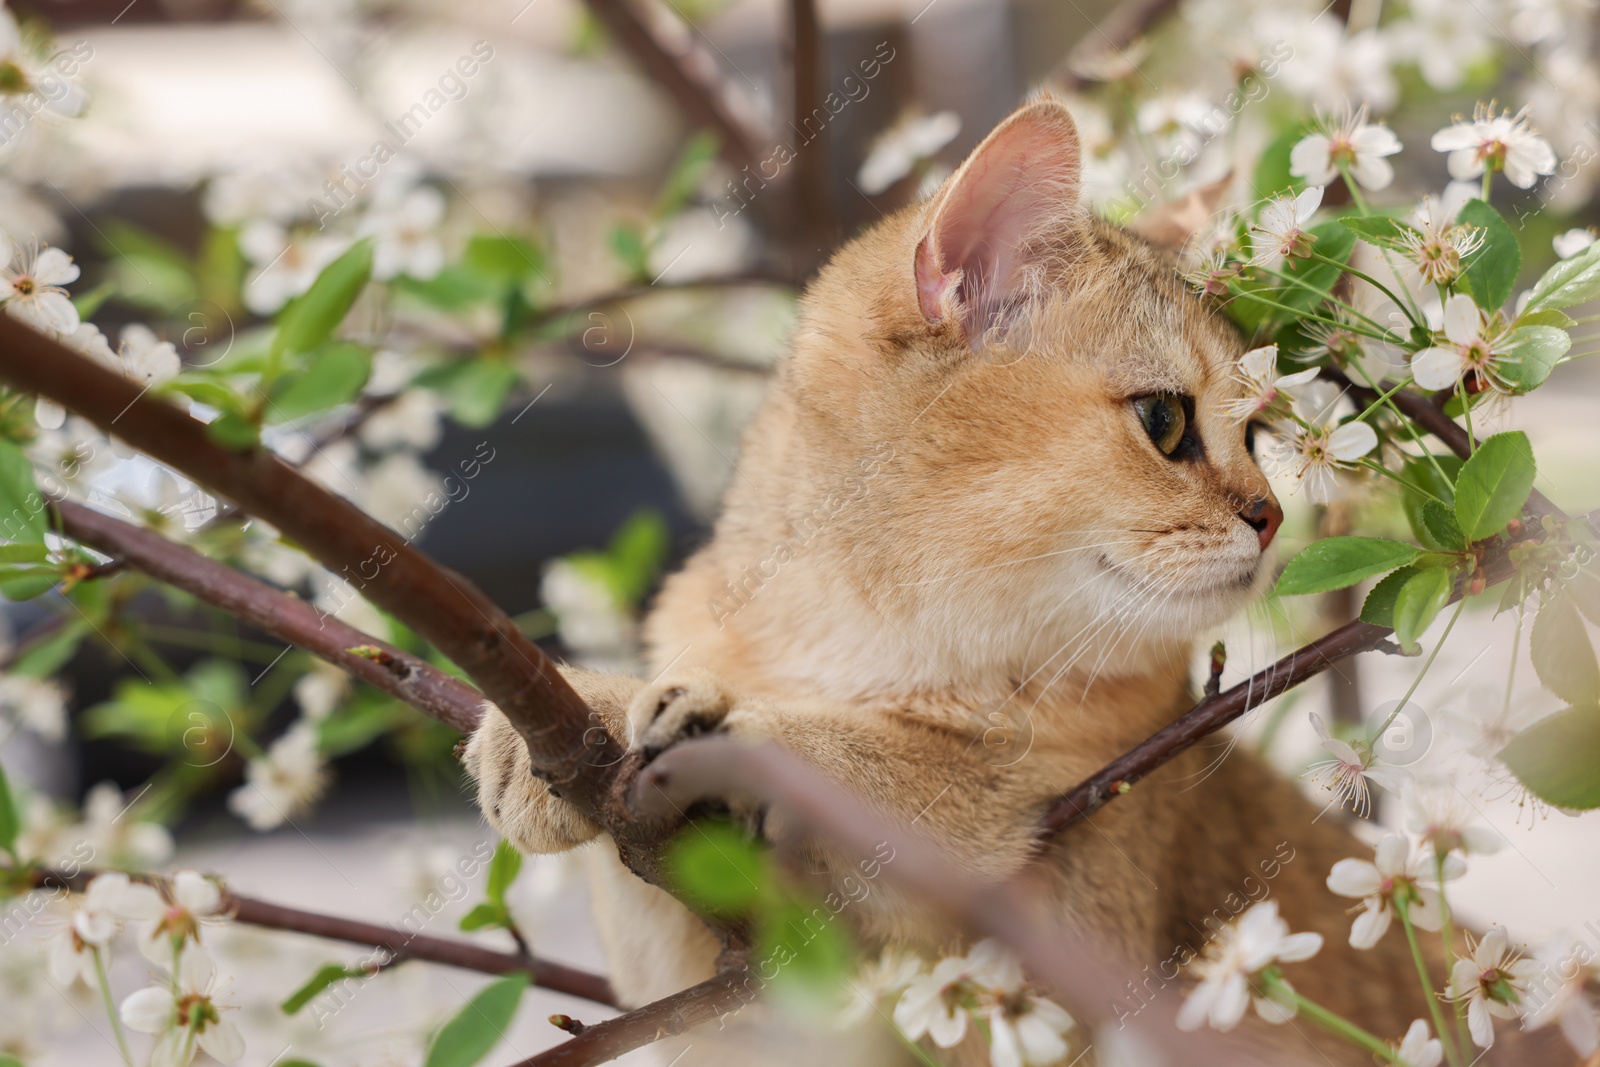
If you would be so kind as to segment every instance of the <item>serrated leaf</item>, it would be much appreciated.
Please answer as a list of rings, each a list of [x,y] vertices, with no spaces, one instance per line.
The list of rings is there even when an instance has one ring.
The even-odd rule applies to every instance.
[[[1548,803],[1570,810],[1589,810],[1600,806],[1600,706],[1570,708],[1543,719],[1518,734],[1499,752],[1498,757],[1530,791]]]
[[[443,1027],[432,1042],[425,1060],[425,1067],[471,1067],[481,1061],[500,1041],[513,1019],[529,980],[527,975],[517,974],[492,982],[475,995],[462,1010]]]
[[[1445,566],[1421,567],[1397,591],[1393,607],[1393,620],[1396,637],[1404,650],[1414,648],[1418,640],[1448,601],[1453,584],[1451,572]]]
[[[280,1010],[289,1016],[297,1013],[326,989],[336,982],[348,979],[363,979],[368,976],[366,972],[353,970],[341,965],[331,964],[322,967],[306,982],[280,1004]]]
[[[1571,705],[1600,703],[1600,666],[1579,610],[1570,596],[1558,590],[1545,595],[1535,618],[1530,637],[1531,660],[1541,683]]]
[[[1432,539],[1447,550],[1463,550],[1467,544],[1452,509],[1434,500],[1425,500],[1422,511],[1424,523]]]
[[[300,353],[313,351],[328,341],[358,299],[371,277],[373,254],[371,240],[365,239],[358,242],[321,271],[309,289],[291,302],[278,316],[273,348],[274,353]]]
[[[1375,585],[1365,600],[1359,615],[1362,622],[1390,628],[1394,628],[1394,604],[1399,591],[1418,570],[1417,566],[1409,566],[1401,568],[1386,576]]]
[[[42,543],[48,527],[45,501],[37,488],[31,463],[19,447],[9,441],[0,441],[0,537],[7,541]]]
[[[1454,506],[1458,523],[1468,539],[1473,542],[1498,534],[1520,513],[1532,489],[1536,473],[1536,468],[1528,438],[1519,430],[1494,435],[1486,440],[1463,465],[1457,480]]]
[[[1519,327],[1540,325],[1551,326],[1565,330],[1577,325],[1577,321],[1563,311],[1555,309],[1548,309],[1529,314],[1525,312],[1516,319],[1514,325]]]
[[[3,766],[0,766],[0,848],[16,859],[16,843],[21,827],[19,809]]]
[[[523,867],[523,856],[510,842],[503,839],[497,845],[489,865],[486,880],[486,891],[489,901],[504,906],[506,892],[514,882]]]
[[[736,914],[748,911],[759,901],[769,878],[768,861],[764,852],[735,827],[723,822],[693,823],[673,840],[667,854],[667,868],[672,884],[689,903],[711,914]]]
[[[1569,259],[1556,262],[1534,285],[1524,309],[1524,316],[1550,309],[1559,309],[1586,302],[1600,296],[1600,243],[1596,243]]]
[[[1432,462],[1427,458],[1408,458],[1401,474],[1407,484],[1401,495],[1402,507],[1414,536],[1427,549],[1446,552],[1450,547],[1435,541],[1423,515],[1426,503],[1435,498],[1446,503],[1452,503],[1454,499],[1454,487],[1452,479],[1458,476],[1463,461],[1453,455],[1446,454],[1432,457]],[[1409,486],[1415,486],[1427,493],[1416,491]]]
[[[312,359],[304,371],[280,379],[273,391],[272,401],[265,411],[269,423],[287,422],[352,401],[359,395],[371,372],[371,354],[360,345],[335,342],[324,346]]]
[[[1494,361],[1494,365],[1516,394],[1526,393],[1542,384],[1572,346],[1571,336],[1564,330],[1551,325],[1522,325],[1513,330],[1506,340],[1501,353]]]
[[[1466,203],[1457,216],[1457,222],[1481,229],[1484,239],[1478,249],[1464,259],[1462,272],[1456,287],[1471,295],[1480,308],[1492,312],[1502,307],[1509,298],[1521,266],[1521,255],[1515,234],[1494,207],[1482,199],[1473,199]]]
[[[1330,537],[1313,543],[1289,561],[1275,588],[1278,595],[1301,595],[1324,592],[1345,587],[1413,562],[1422,553],[1418,547],[1387,539],[1358,537]]]
[[[1379,215],[1341,217],[1338,222],[1360,239],[1376,246],[1389,249],[1402,249],[1406,247],[1406,238],[1410,235],[1420,235],[1416,228],[1401,220]]]

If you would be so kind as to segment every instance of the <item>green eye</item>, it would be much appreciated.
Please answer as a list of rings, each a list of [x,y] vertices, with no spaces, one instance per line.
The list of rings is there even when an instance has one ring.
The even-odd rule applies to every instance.
[[[1133,402],[1142,424],[1155,446],[1165,455],[1172,455],[1182,440],[1187,426],[1183,403],[1177,395],[1161,393],[1139,398]]]

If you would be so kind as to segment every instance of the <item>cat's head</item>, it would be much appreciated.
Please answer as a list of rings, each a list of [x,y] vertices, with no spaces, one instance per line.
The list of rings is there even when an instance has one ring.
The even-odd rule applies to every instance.
[[[1127,230],[1093,219],[1080,202],[1080,146],[1065,105],[1047,97],[1021,107],[992,132],[932,198],[891,218],[846,246],[824,270],[806,298],[784,388],[815,471],[852,469],[862,457],[892,449],[892,460],[875,464],[861,497],[836,516],[866,595],[903,625],[948,635],[947,648],[976,640],[984,653],[1006,657],[1023,641],[1035,661],[1074,641],[1086,648],[1167,646],[1231,615],[1261,587],[1281,511],[1247,444],[1247,426],[1223,410],[1242,390],[1234,376],[1243,343],[1217,312],[1186,291],[1169,253]]]

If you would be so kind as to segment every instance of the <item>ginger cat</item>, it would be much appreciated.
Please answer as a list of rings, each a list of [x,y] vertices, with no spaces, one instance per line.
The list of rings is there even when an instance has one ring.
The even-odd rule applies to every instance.
[[[1192,637],[1242,608],[1271,577],[1268,550],[1282,515],[1246,444],[1246,428],[1224,412],[1242,342],[1229,325],[1185,289],[1166,253],[1125,230],[1091,218],[1080,204],[1080,143],[1066,107],[1048,97],[1025,105],[996,128],[932,199],[901,211],[840,249],[805,293],[790,357],[749,429],[712,540],[665,583],[646,624],[651,684],[568,670],[576,689],[649,755],[706,732],[773,739],[940,842],[973,875],[1001,880],[1029,864],[1035,821],[1051,800],[1189,708]],[[1108,990],[1106,1005],[1071,1006],[1116,1020],[1154,995],[1177,998],[1187,987],[1176,966],[1252,899],[1275,898],[1292,929],[1322,933],[1323,953],[1285,971],[1298,990],[1392,1041],[1428,1012],[1398,929],[1367,953],[1349,948],[1349,903],[1323,886],[1336,860],[1372,854],[1289,782],[1241,748],[1220,759],[1222,740],[1179,758],[1055,844],[1041,861],[1064,921],[1105,937],[1148,966],[1140,988]],[[668,895],[628,874],[608,847],[593,848],[598,916],[618,993],[631,1006],[666,996],[712,975],[719,945],[698,919]],[[495,828],[528,853],[570,850],[600,832],[530,775],[523,745],[501,716],[489,714],[466,750],[482,808]],[[904,899],[879,891],[846,911],[862,943],[950,944]],[[1252,1017],[1243,1025],[1290,1062],[1369,1064],[1370,1055],[1329,1039],[1304,1020],[1273,1028]],[[751,1063],[748,1052],[715,1059],[716,1034],[694,1042],[682,1063]],[[959,1062],[986,1062],[981,1048],[957,1050]]]

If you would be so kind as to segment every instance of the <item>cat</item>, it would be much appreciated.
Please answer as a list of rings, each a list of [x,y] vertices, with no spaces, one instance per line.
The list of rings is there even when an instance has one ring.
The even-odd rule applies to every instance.
[[[1292,782],[1225,740],[1182,755],[1035,858],[1034,825],[1050,801],[1188,709],[1193,636],[1245,607],[1270,578],[1280,507],[1246,443],[1246,426],[1223,410],[1243,389],[1234,377],[1243,342],[1215,309],[1186,291],[1169,250],[1089,214],[1081,202],[1081,145],[1066,105],[1046,95],[1023,105],[990,133],[933,197],[887,218],[840,249],[804,293],[789,356],[746,434],[712,539],[663,584],[645,625],[650,684],[563,668],[581,695],[648,757],[702,733],[773,739],[892,814],[933,835],[972,877],[1001,880],[1036,862],[1065,923],[1104,939],[1146,967],[1137,988],[1111,990],[1098,1010],[1117,1020],[1153,996],[1181,995],[1177,966],[1250,901],[1272,897],[1293,929],[1321,933],[1323,953],[1286,971],[1299,991],[1386,1038],[1429,1014],[1399,929],[1366,953],[1349,948],[1350,905],[1323,885],[1336,860],[1372,853]],[[621,1002],[641,1005],[711,976],[720,945],[703,924],[669,895],[627,873],[609,848],[594,848],[595,907]],[[531,777],[523,745],[501,716],[488,714],[464,754],[490,824],[526,853],[559,852],[594,838],[600,830]],[[948,946],[948,931],[887,889],[851,908],[853,933],[866,945]],[[1291,1062],[1370,1063],[1370,1056],[1299,1022],[1273,1027],[1246,1021]]]

